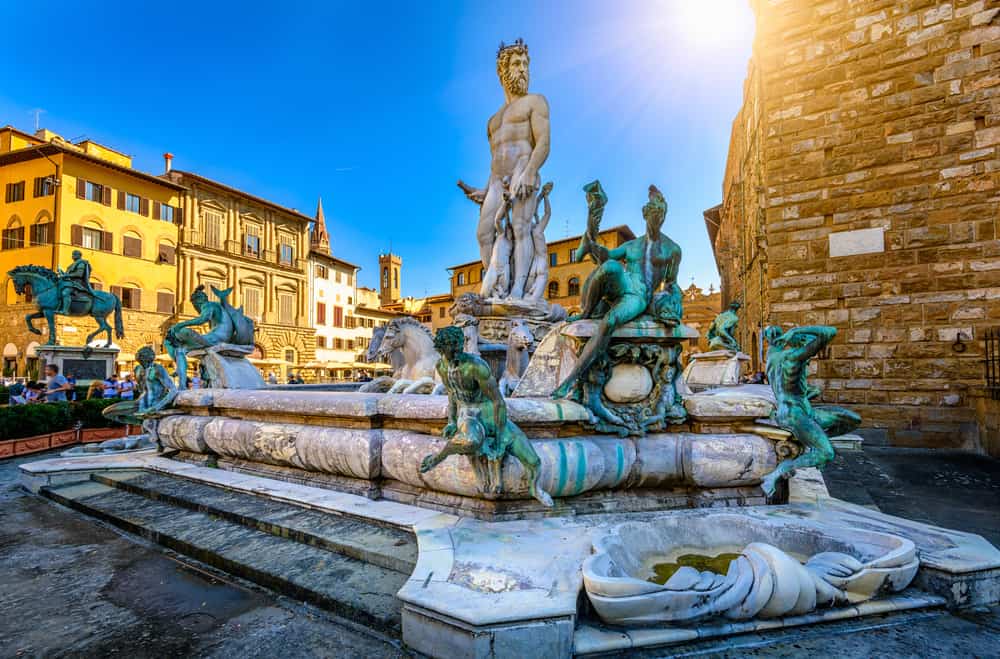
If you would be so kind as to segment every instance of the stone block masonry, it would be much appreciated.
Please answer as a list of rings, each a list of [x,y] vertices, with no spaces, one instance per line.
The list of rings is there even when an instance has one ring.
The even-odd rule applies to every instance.
[[[868,441],[912,446],[984,448],[971,391],[983,384],[983,330],[1000,322],[1000,6],[998,1],[773,0],[753,3],[758,25],[742,106],[734,123],[717,226],[709,228],[722,280],[724,304],[735,297],[746,300],[740,339],[757,365],[763,356],[756,339],[763,325],[826,324],[840,330],[828,353],[815,360],[815,382],[824,388],[824,401],[845,404],[862,414]]]

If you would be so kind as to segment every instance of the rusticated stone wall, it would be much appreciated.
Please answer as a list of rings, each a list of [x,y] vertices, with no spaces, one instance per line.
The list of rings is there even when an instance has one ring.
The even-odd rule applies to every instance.
[[[1000,193],[1000,3],[995,0],[957,0],[953,2],[862,0],[756,0],[757,32],[743,106],[734,125],[714,248],[723,274],[723,298],[758,299],[765,322],[783,325],[829,324],[841,330],[829,351],[814,363],[825,400],[847,405],[862,413],[867,438],[899,445],[982,448],[970,388],[983,384],[981,332],[1000,321]],[[755,241],[758,208],[763,214],[760,241]]]

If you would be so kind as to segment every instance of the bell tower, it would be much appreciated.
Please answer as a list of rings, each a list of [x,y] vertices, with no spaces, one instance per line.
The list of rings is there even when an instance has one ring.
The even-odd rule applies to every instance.
[[[402,261],[401,257],[390,252],[379,255],[379,279],[380,303],[382,306],[398,301],[401,297],[401,285],[400,280]]]

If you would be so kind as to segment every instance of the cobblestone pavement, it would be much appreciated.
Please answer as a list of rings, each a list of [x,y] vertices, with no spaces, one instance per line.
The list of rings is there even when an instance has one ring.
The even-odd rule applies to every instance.
[[[118,532],[17,488],[17,460],[0,461],[0,612],[0,656],[7,657],[298,657],[405,657],[399,644],[316,609],[231,579]],[[885,512],[981,534],[1000,544],[1000,461],[958,452],[869,448],[862,452],[842,452],[823,474],[833,496],[864,505],[876,505]],[[728,639],[629,655],[636,657],[701,656],[714,657],[1000,657],[1000,606],[960,612],[922,611]]]
[[[122,535],[79,514],[25,492],[17,486],[17,463],[47,457],[36,455],[25,459],[0,461],[0,631],[0,657],[191,657],[405,657],[398,643],[373,634],[315,608],[236,581],[133,538]]]

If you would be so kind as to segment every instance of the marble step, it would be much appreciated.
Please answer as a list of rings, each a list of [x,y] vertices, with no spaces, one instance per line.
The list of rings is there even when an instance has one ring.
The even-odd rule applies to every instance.
[[[41,488],[41,494],[55,501],[224,571],[297,599],[306,601],[368,626],[394,634],[400,633],[401,603],[395,596],[407,579],[406,575],[316,546],[279,536],[208,513],[193,510],[165,501],[152,499],[92,480],[65,485]]]
[[[205,513],[268,533],[318,547],[407,575],[413,573],[417,558],[417,544],[415,535],[409,531],[270,499],[263,495],[253,495],[163,474],[130,472],[110,473],[91,475],[93,481],[149,498]]]

